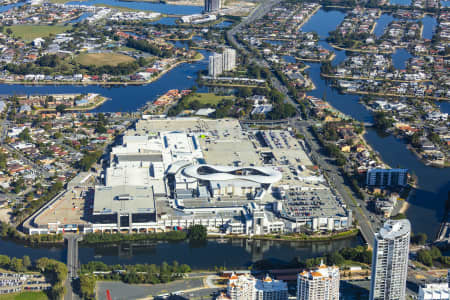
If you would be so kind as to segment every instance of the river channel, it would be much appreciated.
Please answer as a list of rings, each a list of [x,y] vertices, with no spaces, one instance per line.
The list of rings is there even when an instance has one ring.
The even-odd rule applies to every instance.
[[[392,167],[402,167],[407,168],[418,177],[419,186],[415,194],[410,200],[410,206],[407,212],[414,232],[425,232],[430,238],[434,237],[439,227],[447,194],[450,189],[450,169],[441,169],[427,166],[418,160],[414,154],[408,150],[403,142],[391,136],[387,137],[380,136],[372,129],[367,129],[366,139],[381,156],[384,161]],[[341,94],[335,89],[330,86],[330,82],[320,77],[320,63],[311,63],[308,71],[317,89],[308,94],[318,97],[323,97],[326,93],[326,100],[337,109],[360,121],[371,121],[372,117],[370,112],[362,105],[358,103],[359,96],[348,94]],[[320,10],[301,30],[310,31],[316,30],[321,38],[321,44],[328,49],[332,49],[324,40],[330,31],[335,29],[345,17],[345,13],[336,10],[330,11]],[[395,66],[403,67],[405,60],[411,56],[406,50],[400,48],[393,56]],[[435,30],[436,22],[427,18],[422,19],[427,37]],[[346,57],[345,51],[335,51],[337,55],[333,65],[340,63]],[[438,103],[442,111],[450,113],[450,106],[448,102]],[[389,22],[383,22],[382,26],[386,26],[393,18],[388,18]]]
[[[80,259],[82,263],[96,259],[109,263],[136,263],[147,262],[156,263],[174,260],[200,268],[226,264],[228,266],[246,266],[252,261],[263,259],[271,259],[289,261],[298,256],[305,258],[315,256],[344,247],[361,244],[360,238],[324,243],[312,243],[264,242],[239,240],[223,242],[211,241],[201,246],[190,245],[186,242],[176,243],[159,242],[145,245],[125,243],[114,246],[80,246]],[[408,168],[418,177],[419,185],[415,195],[410,201],[411,206],[407,213],[415,232],[426,232],[431,238],[437,230],[441,219],[445,199],[450,188],[450,170],[428,167],[423,164],[408,150],[403,142],[391,136],[385,137],[380,136],[370,128],[365,135],[368,141],[380,154],[384,161],[393,167],[398,166]],[[204,60],[188,64],[182,64],[168,72],[155,82],[141,86],[119,86],[107,87],[91,85],[85,86],[60,85],[52,86],[0,85],[0,94],[93,93],[99,93],[112,99],[94,111],[101,112],[130,112],[134,111],[149,101],[153,101],[170,89],[185,89],[194,86],[198,71],[207,69],[207,52],[203,50]],[[308,94],[318,97],[326,96],[326,100],[336,108],[360,121],[372,121],[371,113],[358,103],[358,96],[340,94],[330,86],[330,82],[320,77],[320,64],[310,62],[308,71],[317,88]],[[329,31],[334,30],[346,15],[343,11],[321,9],[303,26],[302,31],[317,31],[321,39],[320,44],[328,49],[332,49],[325,40]],[[33,258],[48,256],[65,261],[66,250],[62,248],[30,248],[10,241],[0,240],[0,253],[15,256],[28,255]],[[80,3],[87,4],[104,3],[158,11],[170,14],[179,13],[178,6],[174,10],[161,4],[149,3],[138,3],[144,6],[135,7],[136,2],[122,2],[114,0],[101,1],[94,0]],[[336,57],[332,64],[338,64],[346,58],[345,51],[336,51]],[[450,109],[449,103],[443,103],[440,108],[447,113]],[[425,22],[435,27],[436,22]],[[426,32],[435,31],[433,27]],[[199,7],[192,7],[193,12]]]
[[[170,262],[175,260],[181,263],[185,263],[196,269],[205,269],[217,266],[238,267],[247,267],[253,262],[259,261],[264,259],[276,262],[288,263],[297,257],[304,259],[320,256],[346,247],[354,247],[362,243],[360,236],[348,239],[330,242],[318,242],[314,243],[296,242],[262,241],[244,239],[210,240],[200,245],[191,244],[187,242],[137,242],[133,243],[127,242],[115,244],[88,246],[81,244],[79,248],[79,257],[82,264],[94,260],[102,261],[108,264],[123,264],[152,263],[159,264],[165,261]],[[65,261],[67,253],[66,247],[26,247],[20,244],[7,240],[0,240],[0,253],[6,255],[20,257],[28,254],[33,260],[44,256],[59,260]]]

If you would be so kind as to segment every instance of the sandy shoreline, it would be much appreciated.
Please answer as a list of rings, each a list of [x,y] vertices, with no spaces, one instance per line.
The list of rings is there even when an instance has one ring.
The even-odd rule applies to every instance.
[[[402,200],[403,202],[402,206],[399,211],[400,214],[405,214],[408,209],[409,209],[410,205],[408,201],[406,200]]]

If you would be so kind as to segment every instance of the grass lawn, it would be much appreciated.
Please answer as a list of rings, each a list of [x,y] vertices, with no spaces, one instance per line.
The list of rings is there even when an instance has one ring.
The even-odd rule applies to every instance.
[[[98,67],[106,65],[116,66],[120,63],[126,63],[133,62],[135,59],[129,56],[117,53],[82,53],[75,57],[75,59],[79,64],[87,66],[92,64]]]
[[[47,296],[44,292],[40,291],[38,292],[25,292],[9,294],[4,295],[0,295],[0,300],[48,300]]]
[[[189,103],[196,100],[200,102],[202,104],[209,104],[213,105],[218,104],[221,100],[226,99],[232,99],[236,97],[232,96],[224,96],[216,95],[213,93],[195,93],[191,95],[186,99],[187,103]]]
[[[30,41],[38,37],[46,37],[52,34],[58,34],[66,31],[71,29],[73,27],[70,25],[65,26],[63,25],[14,25],[6,27],[11,29],[13,33],[16,37],[20,37],[26,41]]]

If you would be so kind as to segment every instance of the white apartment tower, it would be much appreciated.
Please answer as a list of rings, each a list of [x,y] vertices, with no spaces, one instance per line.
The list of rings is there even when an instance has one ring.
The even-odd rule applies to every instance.
[[[317,269],[303,272],[298,275],[297,284],[297,300],[339,300],[339,285],[340,281],[339,268],[335,266],[330,267],[325,265],[322,263]]]
[[[388,220],[375,236],[372,263],[371,288],[370,293],[370,300],[401,300],[405,299],[405,294],[408,264],[409,246],[411,226],[408,220],[405,219],[401,220]]]
[[[267,276],[262,280],[257,280],[255,288],[256,296],[256,300],[288,300],[288,290],[287,283],[280,280],[273,280],[271,277]]]
[[[216,77],[223,73],[223,57],[221,54],[215,53],[213,55],[209,56],[209,61],[208,70],[209,76]]]
[[[234,273],[230,278],[228,282],[227,289],[227,295],[233,300],[245,300],[249,299],[252,300],[256,298],[255,292],[255,288],[256,280],[253,276],[247,275],[236,276]]]
[[[211,12],[215,11],[220,10],[221,6],[221,1],[219,0],[204,0],[204,12]]]
[[[250,275],[242,275],[238,276],[233,274],[228,281],[227,292],[228,297],[233,300],[288,300],[288,288],[285,282],[278,280],[274,280],[267,275],[263,280],[258,280]]]
[[[229,71],[234,69],[236,65],[236,50],[229,48],[225,48],[223,53],[222,54],[214,53],[213,55],[209,56],[209,66],[208,70],[209,76],[216,77],[220,75],[225,71]]]
[[[236,65],[236,50],[234,49],[229,48],[225,48],[223,54],[223,71],[229,71],[234,69]]]

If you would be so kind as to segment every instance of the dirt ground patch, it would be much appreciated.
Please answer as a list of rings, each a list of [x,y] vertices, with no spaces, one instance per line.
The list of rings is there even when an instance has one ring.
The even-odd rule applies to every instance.
[[[10,223],[12,209],[10,208],[0,208],[0,221],[7,223]]]

